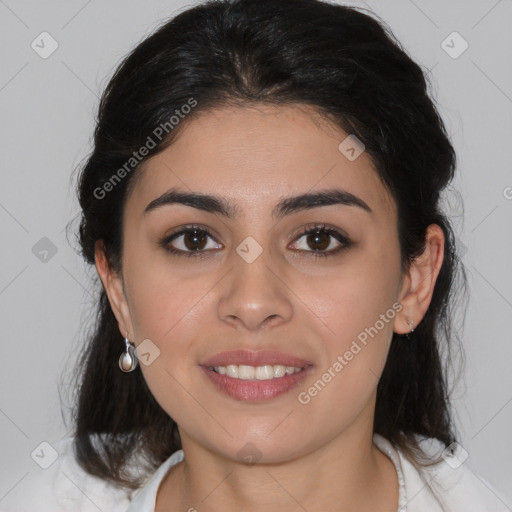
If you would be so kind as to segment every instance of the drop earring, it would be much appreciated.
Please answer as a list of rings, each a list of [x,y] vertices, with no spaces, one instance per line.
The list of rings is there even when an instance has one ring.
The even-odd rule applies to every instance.
[[[130,343],[128,339],[128,333],[126,333],[125,342],[125,349],[119,358],[119,367],[122,371],[126,373],[131,372],[136,369],[138,365],[138,361],[135,354],[135,346]]]

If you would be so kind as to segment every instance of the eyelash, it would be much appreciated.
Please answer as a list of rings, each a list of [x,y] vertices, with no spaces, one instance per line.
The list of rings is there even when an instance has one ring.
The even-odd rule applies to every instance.
[[[335,255],[350,248],[353,243],[347,237],[337,230],[330,227],[324,224],[316,224],[306,226],[297,234],[295,241],[306,235],[318,232],[324,233],[331,236],[337,240],[341,245],[335,249],[328,251],[308,251],[300,250],[298,251],[308,253],[308,257],[327,257]],[[197,225],[188,225],[166,236],[159,244],[169,253],[180,256],[193,257],[208,257],[211,250],[185,251],[170,246],[170,242],[182,235],[195,231],[206,234],[209,238],[214,239],[209,230]]]

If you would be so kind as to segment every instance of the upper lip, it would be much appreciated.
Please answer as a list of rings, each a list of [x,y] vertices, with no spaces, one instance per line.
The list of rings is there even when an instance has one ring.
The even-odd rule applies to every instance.
[[[233,351],[228,351],[217,354],[203,362],[202,366],[210,367],[234,365],[262,366],[265,365],[281,365],[302,368],[313,364],[306,360],[281,352],[273,350],[261,350],[257,351],[243,350],[235,350]]]

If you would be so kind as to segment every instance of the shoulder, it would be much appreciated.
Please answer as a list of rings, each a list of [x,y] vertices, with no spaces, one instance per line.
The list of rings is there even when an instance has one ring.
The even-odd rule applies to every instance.
[[[442,443],[435,439],[426,439],[420,440],[420,446],[427,457],[436,463],[429,466],[421,466],[411,460],[402,452],[394,447],[385,439],[377,436],[376,443],[379,448],[393,452],[398,464],[403,476],[404,490],[404,502],[407,512],[443,511],[448,510],[452,512],[509,512],[512,508],[512,501],[503,495],[471,468],[467,453],[459,444],[455,443],[446,449]]]
[[[457,442],[445,449],[439,441],[427,440],[427,454],[429,447],[434,456],[442,457],[440,461],[432,466],[424,468],[422,472],[425,480],[432,482],[432,487],[436,489],[442,498],[442,502],[446,509],[454,512],[471,510],[477,512],[486,512],[490,511],[503,512],[512,510],[512,503],[509,498],[504,496],[485,479],[472,469],[468,453]]]
[[[73,449],[73,437],[68,437],[41,447],[41,460],[46,459],[46,468],[35,466],[9,493],[0,504],[0,512],[97,512],[101,510],[112,512],[124,512],[129,506],[129,491],[123,490],[89,474],[82,469],[76,461]]]

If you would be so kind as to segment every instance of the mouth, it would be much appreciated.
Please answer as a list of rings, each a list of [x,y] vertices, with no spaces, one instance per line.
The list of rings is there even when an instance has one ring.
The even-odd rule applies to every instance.
[[[286,354],[273,351],[231,351],[217,355],[200,365],[200,367],[213,385],[215,389],[223,394],[240,401],[249,402],[262,402],[284,394],[296,387],[313,371],[314,367],[311,362]]]

